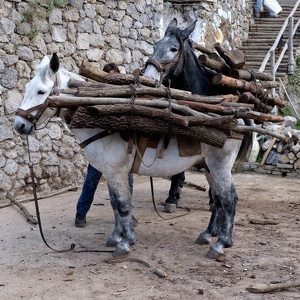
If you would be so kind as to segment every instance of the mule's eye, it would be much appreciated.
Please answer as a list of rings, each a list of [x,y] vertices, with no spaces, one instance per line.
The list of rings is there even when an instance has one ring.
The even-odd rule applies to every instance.
[[[45,91],[41,90],[39,90],[38,93],[38,95],[44,95],[45,93]]]
[[[169,51],[173,52],[177,52],[179,50],[175,47],[173,47],[169,49],[171,50]]]

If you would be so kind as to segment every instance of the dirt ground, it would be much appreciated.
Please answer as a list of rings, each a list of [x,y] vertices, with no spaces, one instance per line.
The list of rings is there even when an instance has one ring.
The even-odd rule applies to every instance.
[[[185,187],[182,194],[182,206],[190,208],[190,213],[182,207],[175,214],[188,214],[171,220],[163,220],[156,214],[151,201],[150,183],[148,177],[134,177],[134,215],[139,220],[136,229],[138,241],[130,255],[150,264],[150,269],[137,262],[127,261],[110,265],[103,261],[112,255],[108,252],[80,252],[84,250],[111,250],[105,247],[105,242],[113,228],[113,215],[110,206],[106,185],[103,181],[98,189],[96,198],[88,216],[88,226],[80,230],[74,227],[75,208],[80,190],[69,192],[40,200],[40,210],[45,238],[52,247],[59,250],[69,248],[72,242],[76,244],[74,252],[55,252],[46,247],[41,238],[38,227],[27,222],[22,213],[15,205],[0,209],[0,246],[1,252],[0,271],[0,299],[15,299],[138,299],[165,299],[169,300],[196,299],[299,299],[300,287],[262,294],[251,293],[246,290],[252,283],[292,283],[300,281],[300,237],[299,233],[300,215],[299,179],[268,176],[255,173],[241,173],[234,176],[239,199],[234,232],[234,246],[226,250],[226,261],[220,262],[205,257],[209,246],[201,246],[193,242],[206,227],[210,216],[207,193],[190,188]],[[167,179],[155,178],[154,182],[155,196],[158,210],[162,210],[161,202],[165,200],[170,183]],[[203,173],[187,172],[186,181],[208,187]],[[36,215],[33,201],[24,204],[32,215]],[[156,267],[167,273],[166,278],[160,278],[153,271]],[[162,214],[168,219],[174,215]]]

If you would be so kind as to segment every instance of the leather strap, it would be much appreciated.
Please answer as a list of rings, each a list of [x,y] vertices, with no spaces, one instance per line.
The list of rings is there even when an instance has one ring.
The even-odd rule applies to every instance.
[[[103,138],[107,136],[115,133],[119,131],[115,130],[105,130],[103,131],[98,133],[91,137],[79,144],[79,146],[83,149],[91,143],[99,139]]]

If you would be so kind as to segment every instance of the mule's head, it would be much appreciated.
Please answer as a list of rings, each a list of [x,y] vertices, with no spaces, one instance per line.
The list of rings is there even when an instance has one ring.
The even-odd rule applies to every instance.
[[[20,106],[16,113],[16,116],[14,122],[14,127],[18,133],[23,134],[29,134],[33,132],[36,126],[43,123],[55,114],[56,109],[47,108],[47,104],[46,100],[50,94],[53,88],[54,84],[56,80],[56,74],[59,68],[59,60],[58,56],[54,53],[51,59],[46,56],[37,67],[37,73],[34,77],[30,82],[26,84],[25,94]]]
[[[188,40],[189,35],[194,31],[196,25],[196,21],[185,29],[181,29],[177,27],[177,20],[175,17],[169,24],[165,32],[164,37],[155,44],[154,48],[154,52],[152,56],[146,63],[146,69],[143,75],[159,81],[161,74],[167,72],[175,65],[179,62],[179,60],[183,53],[185,44]]]

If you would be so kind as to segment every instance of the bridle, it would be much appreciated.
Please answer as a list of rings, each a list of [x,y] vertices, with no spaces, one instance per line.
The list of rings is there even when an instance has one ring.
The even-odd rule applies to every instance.
[[[181,38],[178,38],[180,45],[180,50],[172,60],[168,60],[160,61],[157,60],[152,57],[147,60],[145,64],[145,69],[146,69],[148,65],[153,65],[161,74],[161,81],[160,79],[161,83],[163,80],[168,74],[170,70],[179,60],[183,53],[183,42]]]
[[[35,130],[36,128],[36,124],[42,115],[48,107],[50,100],[47,98],[43,103],[32,107],[26,110],[19,108],[17,110],[15,114],[17,116],[19,116],[33,123]],[[55,88],[57,85],[57,74],[55,77],[55,82],[53,87],[49,95],[50,96],[54,94]],[[60,108],[58,108],[56,114],[55,112],[55,116],[59,116],[60,112]],[[37,111],[37,112],[34,116],[32,113],[33,111]]]
[[[49,101],[47,98],[46,101],[42,104],[37,105],[26,110],[24,110],[20,108],[18,108],[15,114],[31,122],[35,125],[41,116],[47,108],[49,103]],[[32,113],[33,111],[37,111],[37,112],[34,116]]]

